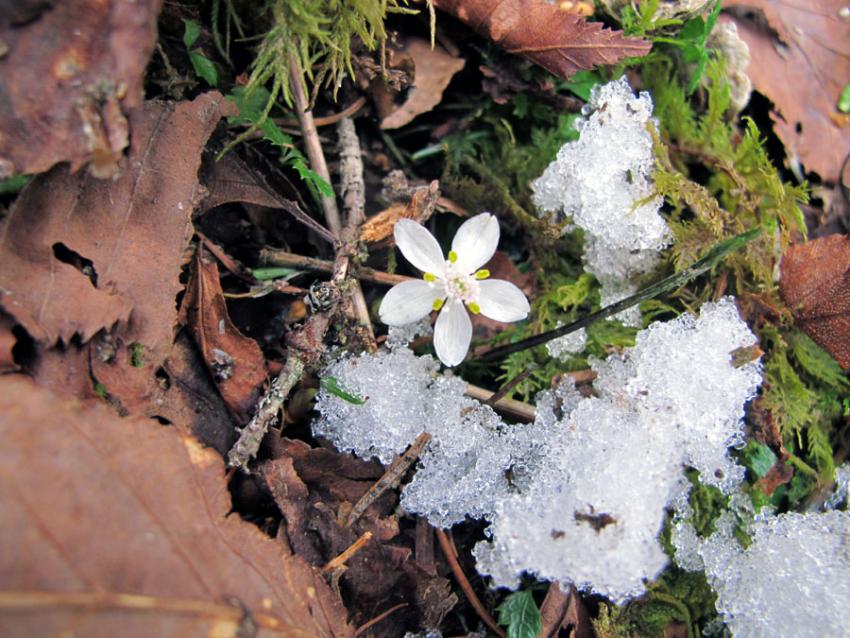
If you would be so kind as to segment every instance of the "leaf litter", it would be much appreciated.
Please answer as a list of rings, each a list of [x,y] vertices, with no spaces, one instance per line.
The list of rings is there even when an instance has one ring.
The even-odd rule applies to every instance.
[[[627,521],[591,487],[552,529],[532,530],[528,518],[551,518],[550,503],[586,480],[585,473],[560,486],[558,437],[501,419],[513,413],[533,417],[534,407],[504,398],[522,389],[544,390],[544,418],[557,431],[574,408],[604,410],[603,400],[649,405],[677,385],[666,369],[644,374],[650,390],[632,396],[616,381],[661,323],[641,337],[613,321],[595,323],[563,361],[546,357],[543,348],[516,352],[501,364],[487,363],[486,352],[519,344],[600,309],[600,283],[582,268],[582,234],[565,223],[546,227],[529,186],[590,118],[617,120],[616,105],[584,101],[625,72],[622,88],[650,87],[658,119],[641,126],[641,145],[656,174],[621,170],[616,183],[648,182],[641,195],[662,198],[673,247],[641,284],[687,266],[716,244],[762,223],[769,231],[695,283],[641,305],[645,327],[654,319],[686,325],[699,306],[733,292],[761,348],[711,354],[719,367],[757,369],[752,359],[765,352],[765,384],[747,419],[771,447],[773,466],[742,487],[748,498],[785,512],[828,492],[833,470],[848,454],[840,424],[846,422],[847,382],[831,355],[846,369],[846,235],[792,246],[791,206],[802,197],[769,162],[755,128],[739,128],[718,84],[722,75],[689,33],[704,33],[709,2],[693,12],[667,13],[669,3],[608,3],[604,24],[587,20],[592,3],[435,1],[437,49],[425,43],[422,17],[368,15],[359,32],[360,5],[321,4],[346,36],[329,56],[325,15],[306,5],[301,25],[275,23],[290,10],[245,19],[238,0],[215,1],[212,21],[198,6],[101,4],[72,46],[56,30],[57,19],[79,15],[88,2],[68,0],[44,9],[22,6],[0,23],[0,74],[0,132],[0,170],[39,173],[17,198],[0,188],[9,210],[0,220],[0,370],[0,429],[4,434],[0,526],[11,551],[0,571],[4,634],[39,634],[69,627],[86,635],[153,634],[338,636],[471,635],[483,621],[497,634],[528,638],[564,629],[579,635],[685,635],[717,623],[714,602],[672,567],[635,587],[646,595],[619,607],[583,594],[618,576],[613,566],[575,588],[576,570],[540,594],[527,571],[545,572],[564,558],[517,560],[535,533],[544,549],[570,533],[600,541]],[[424,324],[388,335],[389,355],[365,335],[386,288],[411,275],[390,242],[396,220],[414,218],[440,239],[450,237],[463,218],[487,209],[498,217],[504,241],[486,269],[519,285],[534,305],[530,322],[516,326],[476,320],[476,352],[452,378],[439,374]],[[783,129],[801,106],[780,90],[763,88],[776,107],[776,130],[789,155],[828,181],[842,144],[814,153],[829,123],[840,142],[847,131],[817,93],[836,79],[809,59],[792,69],[816,109],[799,115],[803,133]],[[310,432],[317,391],[320,405],[341,401],[339,427],[375,425],[362,414],[392,415],[377,436],[408,427],[378,461],[357,459]],[[299,60],[318,60],[315,68],[301,68],[287,56],[265,59],[268,82],[251,98],[239,73],[256,50],[232,37],[269,26],[266,42],[297,43]],[[307,157],[328,156],[332,185],[365,193],[367,220],[346,199],[337,223]],[[787,15],[797,8],[753,2],[794,57],[811,51]],[[639,449],[651,437],[624,435],[575,453],[569,472],[589,458],[612,459],[602,450]],[[691,493],[671,502],[682,528],[711,515]],[[192,22],[205,81],[219,84],[222,93],[205,90],[179,37]],[[391,386],[399,379],[439,398],[411,412]],[[518,594],[491,590],[476,569],[510,580],[527,570]],[[750,70],[757,88],[772,80],[764,37]],[[661,566],[673,556],[654,522],[647,539]],[[557,484],[560,496],[526,500],[536,480]],[[686,45],[704,62],[696,73],[671,52]],[[639,458],[624,482],[639,487],[650,460]],[[735,492],[719,520],[748,515]],[[75,73],[71,89],[58,96],[56,69]],[[453,533],[434,529],[413,511],[454,523]],[[492,551],[476,566],[471,549],[509,545],[501,558]],[[70,50],[85,58],[78,67],[49,66]],[[367,359],[407,362],[373,375]],[[338,153],[362,157],[364,169],[336,163]],[[382,58],[401,44],[416,62]],[[247,140],[214,162],[213,157],[240,133]],[[493,485],[462,473],[472,460]],[[311,105],[292,88],[302,81],[313,90]],[[612,373],[587,385],[605,358]],[[810,230],[825,234],[814,201]],[[684,93],[704,72],[707,77],[693,98]],[[708,473],[703,481],[727,486],[731,478]],[[487,543],[483,525],[495,522],[500,532]],[[355,141],[337,150],[344,124]],[[246,472],[225,474],[222,456]],[[483,500],[470,515],[467,491]],[[746,615],[725,601],[719,613]],[[569,378],[584,380],[576,390],[563,390]],[[329,386],[328,369],[346,371]],[[368,376],[369,392],[355,391]]]

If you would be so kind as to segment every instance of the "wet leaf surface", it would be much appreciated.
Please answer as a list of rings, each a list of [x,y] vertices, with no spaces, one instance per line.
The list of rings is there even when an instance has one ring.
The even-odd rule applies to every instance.
[[[601,23],[589,22],[577,13],[561,9],[558,3],[550,3],[543,0],[501,0],[494,2],[487,0],[435,0],[434,5],[456,17],[509,52],[522,55],[559,77],[567,79],[579,70],[592,68],[602,64],[613,64],[625,57],[646,55],[650,49],[650,43],[637,39],[625,37],[621,32],[603,28]]]
[[[5,635],[54,635],[72,629],[77,636],[232,635],[250,630],[256,636],[351,637],[344,609],[315,570],[250,524],[228,514],[231,507],[221,457],[173,427],[162,427],[146,421],[120,419],[106,407],[60,398],[14,374],[0,379],[0,424],[5,440],[0,452],[0,522],[5,550],[0,555],[0,631]]]
[[[799,327],[837,360],[845,370],[850,370],[850,235],[833,235],[802,244],[792,246],[783,257],[780,290],[784,301],[790,308]]]
[[[841,0],[785,0],[778,2],[771,0],[724,0],[723,5],[750,16],[736,18],[739,34],[749,46],[751,59],[747,72],[753,82],[754,88],[768,97],[776,107],[772,115],[776,133],[782,141],[792,162],[798,160],[806,170],[817,172],[825,181],[836,182],[843,162],[850,151],[850,123],[836,111],[840,93],[850,77],[850,41],[847,20],[840,17],[840,12],[847,4]]]
[[[49,3],[31,3],[30,10],[18,10],[8,15],[8,21],[0,17],[0,41],[8,51],[0,61],[0,179],[15,173],[37,173],[45,171],[60,162],[70,162],[73,172],[90,161],[92,173],[103,178],[113,177],[120,169],[119,162],[143,100],[143,76],[157,37],[156,22],[162,0],[140,0],[135,2],[87,0],[68,0]]]

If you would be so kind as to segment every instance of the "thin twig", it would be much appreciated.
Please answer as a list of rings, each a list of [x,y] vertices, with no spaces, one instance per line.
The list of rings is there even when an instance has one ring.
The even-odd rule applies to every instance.
[[[680,287],[714,267],[729,253],[743,246],[761,232],[761,228],[757,227],[719,243],[704,256],[682,271],[653,284],[630,296],[574,322],[547,332],[513,343],[491,349],[480,355],[479,360],[483,362],[498,360],[517,352],[541,345],[556,338],[570,334],[601,320],[617,314],[628,308]]]
[[[332,273],[334,265],[332,261],[303,256],[276,249],[264,249],[260,251],[259,260],[263,265],[272,266],[289,267],[327,273]],[[414,278],[406,276],[391,274],[368,267],[357,265],[351,270],[351,274],[361,280],[381,285],[392,286]]]
[[[295,353],[290,353],[279,375],[272,380],[268,391],[261,400],[254,416],[245,428],[241,430],[237,441],[228,453],[228,466],[233,467],[238,467],[247,472],[249,461],[256,456],[263,438],[268,428],[277,422],[278,416],[289,393],[302,376],[304,365],[301,359]]]
[[[530,376],[534,370],[536,366],[531,365],[508,381],[488,398],[483,404],[493,407],[494,406],[519,384]]]
[[[345,108],[341,111],[327,116],[318,117],[314,117],[314,122],[317,128],[337,123],[342,119],[351,117],[365,105],[367,101],[366,98],[361,96],[355,100],[352,104]],[[275,123],[281,126],[296,126],[300,123],[296,120],[276,118]]]
[[[345,567],[345,563],[358,552],[372,539],[373,535],[372,531],[366,531],[350,546],[336,557],[332,559],[323,567],[321,571],[327,573]]]
[[[296,114],[302,131],[305,148],[312,170],[328,183],[332,183],[325,159],[312,113],[309,107],[302,80],[302,72],[295,53],[290,53],[290,82]],[[336,237],[340,237],[342,230],[342,224],[335,197],[331,196],[321,195],[321,200],[327,226]]]
[[[501,398],[491,406],[499,412],[510,415],[520,420],[527,422],[533,421],[535,417],[535,407],[513,399]],[[467,395],[484,403],[493,396],[493,391],[467,383],[466,393]]]
[[[353,635],[355,638],[386,618],[392,613],[409,605],[409,603],[399,603],[372,619],[362,625],[355,630]]]
[[[424,431],[414,441],[404,453],[397,459],[392,464],[378,481],[372,485],[366,493],[358,501],[349,513],[344,523],[344,527],[350,527],[366,510],[372,504],[386,491],[396,487],[410,468],[418,459],[426,445],[431,439],[431,435]]]
[[[462,568],[459,563],[456,549],[444,530],[437,528],[435,531],[443,553],[446,558],[459,585],[470,603],[484,623],[496,634],[501,638],[506,638],[505,632],[495,621],[485,608],[478,598],[464,573]]]
[[[347,222],[350,226],[359,228],[365,220],[365,191],[364,172],[359,139],[353,121],[346,117],[340,120],[338,124],[340,162],[340,189]],[[352,288],[351,301],[354,316],[365,331],[365,339],[368,349],[374,352],[377,348],[373,329],[364,295],[358,281],[354,280]]]

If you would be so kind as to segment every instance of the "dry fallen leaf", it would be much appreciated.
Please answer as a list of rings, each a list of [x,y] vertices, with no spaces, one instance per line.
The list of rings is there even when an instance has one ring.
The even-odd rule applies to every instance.
[[[433,213],[440,195],[439,182],[435,180],[427,187],[421,187],[412,190],[412,195],[409,201],[405,203],[397,202],[393,203],[386,209],[369,218],[361,227],[360,236],[361,241],[374,243],[385,239],[392,234],[395,224],[401,218],[411,219],[423,225]]]
[[[191,331],[223,399],[240,423],[246,423],[253,414],[267,376],[264,355],[255,341],[243,335],[230,319],[219,278],[219,270],[214,260],[204,258],[199,247],[193,261],[193,272],[184,299],[185,320]]]
[[[380,129],[396,129],[408,124],[419,115],[430,111],[441,101],[443,92],[449,84],[453,76],[465,66],[465,60],[452,56],[440,46],[431,47],[426,40],[419,38],[411,38],[404,41],[400,48],[390,48],[389,51],[395,60],[408,56],[412,58],[415,68],[415,75],[412,87],[408,90],[406,100],[398,107],[385,100],[376,100],[377,105],[386,104],[390,110],[381,114]],[[373,82],[373,89],[386,91],[383,80],[379,78]]]
[[[836,108],[841,91],[850,79],[850,32],[846,18],[840,17],[840,11],[847,6],[846,0],[724,0],[723,5],[741,12],[755,11],[754,20],[735,16],[739,34],[750,48],[751,61],[747,71],[756,90],[768,97],[776,106],[772,115],[776,133],[782,141],[792,162],[799,161],[807,170],[817,172],[825,181],[836,182],[843,162],[850,151],[850,124],[839,120]]]
[[[624,36],[621,32],[603,28],[601,23],[588,21],[573,11],[561,9],[560,3],[538,0],[435,0],[434,5],[456,17],[509,52],[522,55],[563,79],[569,78],[577,71],[607,64],[613,64],[625,57],[646,55],[652,47],[649,42]]]
[[[793,314],[797,325],[817,343],[833,356],[844,369],[850,371],[850,235],[833,235],[802,244],[791,246],[782,259],[781,267],[780,294]]]
[[[215,91],[176,105],[151,102],[132,119],[134,133],[130,156],[124,160],[121,178],[109,182],[72,174],[63,166],[37,178],[24,189],[0,227],[0,304],[35,340],[49,345],[61,340],[67,343],[77,333],[84,343],[102,328],[109,328],[117,322],[130,322],[130,340],[138,341],[159,360],[170,348],[177,316],[174,299],[182,287],[179,278],[185,250],[192,233],[191,214],[202,193],[197,178],[201,152],[220,118],[234,107]]]
[[[128,142],[128,123],[143,103],[143,76],[157,37],[156,24],[162,0],[61,0],[38,5],[52,5],[25,24],[12,24],[0,16],[0,44],[9,49],[0,58],[0,179],[15,173],[41,173],[60,162],[69,161],[73,172],[91,160],[91,171],[99,177],[112,177],[118,168],[118,161]],[[3,14],[7,11],[9,3],[3,3]]]
[[[221,457],[175,427],[163,427],[145,420],[121,419],[105,406],[59,398],[18,374],[0,378],[0,425],[5,439],[0,451],[0,531],[4,546],[0,556],[0,634],[7,636],[49,636],[70,634],[89,637],[140,636],[224,636],[352,637],[341,603],[332,594],[320,574],[254,526],[229,513],[231,506]]]

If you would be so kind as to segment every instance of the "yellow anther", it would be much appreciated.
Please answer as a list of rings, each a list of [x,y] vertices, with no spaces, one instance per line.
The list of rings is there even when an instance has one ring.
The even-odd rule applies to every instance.
[[[468,303],[467,304],[467,309],[474,314],[480,314],[481,310],[479,304],[478,304],[474,302],[470,302]]]
[[[437,299],[433,301],[432,308],[435,312],[436,311],[440,310],[444,304],[444,299],[440,298]]]
[[[486,279],[490,276],[490,271],[487,269],[480,269],[474,275],[477,280],[481,280]]]
[[[449,252],[448,258],[451,263],[455,263],[457,261],[458,257],[457,253],[453,250]]]
[[[433,282],[437,281],[437,277],[433,274],[427,272],[423,274],[423,279],[427,282]]]

